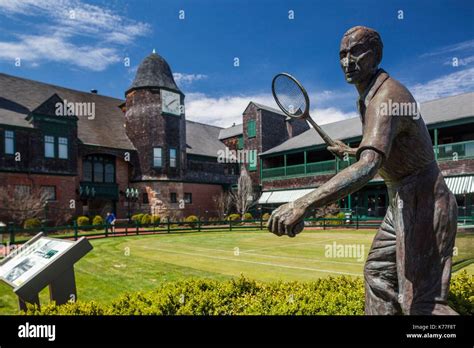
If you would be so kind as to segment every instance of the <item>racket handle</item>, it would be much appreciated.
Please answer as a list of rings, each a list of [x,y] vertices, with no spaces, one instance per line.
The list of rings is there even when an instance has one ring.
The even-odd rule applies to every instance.
[[[326,144],[330,146],[334,146],[336,145],[333,139],[329,137],[325,131],[319,126],[316,123],[309,115],[306,119],[314,128],[319,134]]]

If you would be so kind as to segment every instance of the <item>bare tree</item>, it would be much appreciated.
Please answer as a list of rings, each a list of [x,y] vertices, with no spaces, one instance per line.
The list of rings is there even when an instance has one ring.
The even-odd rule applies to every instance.
[[[220,220],[221,220],[225,217],[224,216],[228,214],[231,208],[232,204],[232,198],[230,193],[224,191],[212,197],[213,200]]]
[[[232,201],[241,217],[254,205],[256,201],[255,200],[253,186],[252,181],[244,165],[242,169],[238,180],[237,191],[232,193]]]
[[[19,185],[14,187],[10,186],[0,186],[0,216],[7,219],[7,222],[12,221],[18,224],[22,224],[27,218],[37,218],[44,214],[44,207],[49,197],[48,193],[38,188],[32,188],[26,185]]]

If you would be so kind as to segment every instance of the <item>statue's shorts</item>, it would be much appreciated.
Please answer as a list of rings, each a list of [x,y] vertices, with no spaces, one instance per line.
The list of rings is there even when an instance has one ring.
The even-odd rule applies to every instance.
[[[373,241],[364,269],[366,300],[365,298],[366,314],[377,315],[409,314],[413,315],[436,314],[458,314],[447,305],[453,251],[457,226],[457,206],[455,198],[447,186],[435,161],[424,169],[398,182],[388,184],[390,203],[387,213]]]

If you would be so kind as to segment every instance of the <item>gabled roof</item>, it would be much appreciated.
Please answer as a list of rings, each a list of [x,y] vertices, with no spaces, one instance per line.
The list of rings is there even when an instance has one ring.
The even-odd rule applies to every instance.
[[[474,117],[474,92],[443,98],[426,102],[420,104],[421,113],[422,117],[427,125],[431,125],[469,117]],[[273,148],[262,153],[261,155],[268,155],[325,144],[317,132],[312,128],[295,137],[289,139],[283,143]],[[343,140],[360,137],[362,136],[362,125],[359,117],[326,124],[321,126],[327,133],[333,139]]]
[[[0,73],[0,123],[23,127],[33,127],[26,119],[27,115],[55,94],[67,102],[90,103],[95,103],[95,118],[78,117],[78,136],[81,141],[86,144],[115,148],[133,150],[135,148],[125,133],[123,113],[118,106],[123,103],[123,100],[97,94],[79,91]]]
[[[79,91],[8,75],[0,73],[0,124],[31,128],[34,126],[26,118],[28,114],[49,100],[60,99],[70,102],[95,102],[95,118],[78,117],[78,136],[82,143],[113,148],[135,150],[134,146],[127,136],[124,126],[125,117],[119,105],[123,104],[125,100],[118,99],[96,94]],[[186,131],[187,153],[198,155],[217,157],[218,150],[225,149],[225,145],[217,139],[222,128],[195,122],[187,120],[186,125]]]
[[[258,103],[251,101],[250,101],[243,113],[246,113],[247,109],[253,104],[257,109],[264,110],[277,114],[278,114],[285,117],[285,118],[289,118],[288,116],[284,114],[281,110],[271,107]]]
[[[216,126],[208,125],[188,120],[186,123],[186,134],[187,152],[188,154],[205,156],[218,157],[218,150],[225,150],[225,145],[218,139],[221,128]]]
[[[243,124],[237,124],[239,125],[234,125],[228,128],[224,128],[220,130],[219,136],[218,139],[221,140],[236,136],[243,134]]]
[[[242,124],[238,124],[227,128],[222,129],[219,135],[219,139],[221,140],[243,134],[243,126]],[[280,115],[286,118],[286,119],[290,118],[283,113],[279,110],[268,106],[251,101],[247,106],[243,112],[244,113],[246,112],[248,108],[252,105],[254,105],[257,109],[264,110]]]

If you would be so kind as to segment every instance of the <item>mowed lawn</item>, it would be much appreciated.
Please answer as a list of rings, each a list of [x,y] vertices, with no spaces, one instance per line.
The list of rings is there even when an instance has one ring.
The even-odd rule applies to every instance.
[[[305,231],[295,238],[277,237],[266,231],[258,230],[160,234],[143,236],[115,237],[91,240],[94,249],[76,264],[75,269],[79,300],[94,300],[100,302],[110,301],[125,292],[151,290],[165,282],[194,278],[228,279],[234,277],[243,276],[261,281],[293,280],[310,281],[322,277],[342,275],[355,276],[362,276],[364,262],[376,230],[344,230],[331,230]],[[10,314],[17,313],[17,300],[12,290],[2,282],[0,286],[0,314]],[[474,235],[459,234],[456,243],[458,254],[454,260],[474,258]],[[334,251],[334,242],[336,246],[355,246],[351,249],[362,253],[344,256],[327,254],[328,245]],[[42,303],[48,301],[49,291],[45,289],[41,294]],[[474,273],[472,265],[466,267],[470,273]]]

